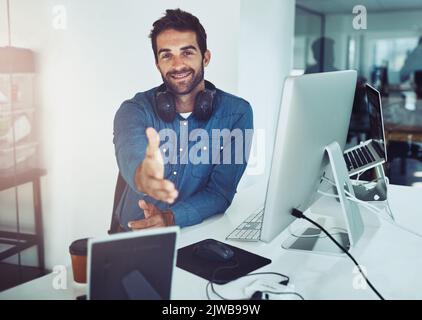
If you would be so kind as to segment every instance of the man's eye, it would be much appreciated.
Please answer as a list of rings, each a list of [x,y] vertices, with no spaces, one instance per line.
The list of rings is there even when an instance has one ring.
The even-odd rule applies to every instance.
[[[184,54],[186,56],[193,55],[193,52],[191,51],[185,51]]]
[[[170,58],[170,54],[162,54],[161,57],[161,59],[166,59]]]

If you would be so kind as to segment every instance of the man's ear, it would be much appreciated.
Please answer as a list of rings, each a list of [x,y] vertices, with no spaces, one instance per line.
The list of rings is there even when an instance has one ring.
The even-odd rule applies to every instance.
[[[204,52],[203,63],[206,68],[207,67],[211,59],[211,52],[208,50],[206,50],[205,54]]]

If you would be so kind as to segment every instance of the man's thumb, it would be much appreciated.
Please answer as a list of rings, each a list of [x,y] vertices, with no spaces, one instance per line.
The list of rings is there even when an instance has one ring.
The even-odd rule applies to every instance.
[[[149,208],[149,205],[145,202],[147,201],[141,200],[138,203],[140,208],[144,210],[144,216],[146,219],[150,217],[151,216]]]
[[[146,134],[148,139],[147,156],[153,157],[154,156],[155,156],[159,149],[159,147],[160,139],[158,134],[155,129],[150,127],[146,129]]]

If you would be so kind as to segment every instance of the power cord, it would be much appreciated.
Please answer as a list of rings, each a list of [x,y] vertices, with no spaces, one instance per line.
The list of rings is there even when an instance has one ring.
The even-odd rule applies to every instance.
[[[316,222],[304,215],[300,210],[294,209],[292,211],[292,215],[297,218],[301,218],[304,219],[317,227],[329,237],[346,255],[352,260],[367,283],[373,291],[381,300],[385,300],[381,294],[379,293],[366,276],[358,263],[354,258],[348,251],[347,249],[346,249],[331,236],[328,231]]]
[[[299,235],[295,234],[292,230],[292,224],[290,224],[288,228],[289,234],[294,237],[297,238],[319,238],[317,239],[323,238],[327,238],[327,236],[326,235],[314,234],[306,234]],[[339,235],[343,233],[347,232],[347,230],[343,228],[338,227],[334,227],[329,230],[336,230],[340,231],[332,234],[333,235]]]
[[[217,280],[215,277],[216,273],[223,270],[229,269],[233,269],[237,267],[239,265],[237,260],[236,260],[234,265],[226,266],[222,266],[215,269],[212,274],[211,279],[207,284],[206,288],[206,292],[208,300],[211,300],[209,295],[208,290],[209,285],[211,285],[211,289],[217,296],[223,300],[228,300],[217,293],[214,288],[213,284],[216,283],[218,284],[218,282],[223,282],[224,280],[219,281],[217,282]]]

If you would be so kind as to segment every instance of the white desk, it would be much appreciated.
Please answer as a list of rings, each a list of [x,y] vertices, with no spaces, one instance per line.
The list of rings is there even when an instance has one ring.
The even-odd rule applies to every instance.
[[[420,252],[422,245],[422,238],[395,226],[362,209],[364,218],[367,225],[364,235],[352,252],[357,261],[367,269],[369,278],[373,284],[386,299],[422,299],[422,278],[420,274],[422,267],[422,256]],[[286,230],[270,243],[252,243],[230,242],[231,244],[272,259],[272,263],[259,270],[280,272],[290,277],[290,285],[306,299],[378,299],[370,288],[357,290],[352,287],[358,274],[353,272],[355,266],[349,258],[281,249],[281,244],[289,235]],[[225,215],[219,215],[193,227],[182,229],[178,248],[208,238],[213,238],[224,241],[226,235],[242,221],[263,200],[253,196],[255,190],[264,190],[260,185],[243,193],[242,197],[238,197]],[[55,290],[52,285],[55,274],[50,274],[0,293],[0,299],[74,299],[85,292],[86,286],[73,283],[71,272],[68,272],[68,288],[64,290]],[[422,234],[422,212],[419,203],[422,198],[422,189],[397,186],[389,186],[390,204],[398,224]],[[174,272],[173,287],[173,299],[206,299],[205,287],[208,282],[177,267]],[[228,298],[243,298],[243,288],[258,277],[247,277],[222,286],[215,286],[218,292]]]

